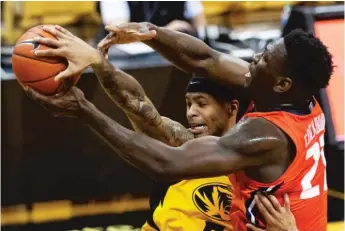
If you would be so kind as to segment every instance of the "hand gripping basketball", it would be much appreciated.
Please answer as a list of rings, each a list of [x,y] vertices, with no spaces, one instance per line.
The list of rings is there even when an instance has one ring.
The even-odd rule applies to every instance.
[[[46,96],[41,94],[29,87],[23,87],[29,97],[36,101],[48,111],[55,117],[79,118],[80,118],[82,105],[88,101],[85,98],[84,93],[77,87],[73,86],[66,92],[61,92],[60,94],[52,96]],[[64,81],[64,85],[66,85],[66,81]],[[67,86],[64,88],[68,88]]]
[[[35,37],[34,40],[35,42],[46,45],[50,47],[57,47],[54,49],[39,50],[35,51],[35,55],[43,57],[58,56],[66,58],[68,62],[68,65],[66,69],[54,77],[55,81],[57,81],[74,76],[79,75],[88,67],[100,59],[100,55],[98,51],[79,38],[77,37],[67,30],[60,26],[56,25],[54,26],[44,26],[43,30],[55,36],[58,40],[54,40],[49,38]]]

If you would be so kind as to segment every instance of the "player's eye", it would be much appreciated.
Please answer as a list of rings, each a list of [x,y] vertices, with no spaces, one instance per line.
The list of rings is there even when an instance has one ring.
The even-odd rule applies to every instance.
[[[198,104],[199,107],[203,107],[207,106],[207,102],[203,101],[199,101]]]
[[[189,109],[191,106],[191,102],[190,101],[186,101],[186,105]]]

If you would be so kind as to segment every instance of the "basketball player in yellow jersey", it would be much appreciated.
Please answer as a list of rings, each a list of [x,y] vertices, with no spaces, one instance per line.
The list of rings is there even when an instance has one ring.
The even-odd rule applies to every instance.
[[[148,219],[142,229],[146,231],[157,230],[212,230],[217,231],[228,230],[232,230],[229,213],[230,211],[232,195],[232,188],[228,179],[221,175],[220,177],[197,179],[166,183],[155,183],[154,187],[150,200],[150,204],[153,216]],[[194,77],[190,81],[186,89],[186,114],[190,127],[188,130],[180,125],[174,128],[173,122],[169,122],[164,126],[173,127],[167,130],[175,130],[174,133],[169,134],[170,145],[176,145],[176,136],[190,139],[203,136],[210,135],[220,136],[234,125],[235,126],[239,103],[230,91],[221,85],[212,81],[198,77]]]
[[[165,117],[161,117],[155,107],[146,96],[140,84],[131,76],[117,69],[112,83],[102,75],[98,74],[99,81],[113,100],[125,111],[135,130],[140,131],[156,139],[173,146],[179,146],[188,140],[198,137],[209,135],[220,136],[234,125],[235,125],[239,104],[232,94],[223,86],[203,78],[192,78],[186,89],[186,115],[191,128],[187,129],[180,124]],[[229,213],[231,205],[232,189],[229,179],[225,176],[218,177],[178,181],[177,182],[161,183],[154,181],[150,201],[151,214],[147,221],[141,229],[145,231],[158,230],[181,230],[192,231],[212,230],[217,231],[232,230]],[[138,99],[142,100],[140,105]]]

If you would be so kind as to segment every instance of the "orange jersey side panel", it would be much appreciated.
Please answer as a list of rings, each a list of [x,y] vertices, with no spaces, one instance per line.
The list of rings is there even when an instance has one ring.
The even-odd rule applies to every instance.
[[[277,126],[291,138],[296,147],[296,155],[292,163],[281,177],[272,183],[261,183],[253,180],[246,176],[244,171],[228,175],[233,185],[235,194],[232,202],[231,217],[234,230],[243,231],[247,230],[245,223],[250,222],[258,226],[265,226],[264,220],[260,217],[253,199],[254,194],[259,190],[273,193],[282,205],[283,203],[284,194],[288,194],[290,198],[291,208],[296,220],[299,231],[326,231],[327,227],[327,193],[326,170],[326,161],[324,155],[325,117],[318,103],[316,103],[311,113],[307,115],[298,115],[283,111],[277,111],[265,113],[248,113],[245,117],[250,118],[259,117],[264,118]]]

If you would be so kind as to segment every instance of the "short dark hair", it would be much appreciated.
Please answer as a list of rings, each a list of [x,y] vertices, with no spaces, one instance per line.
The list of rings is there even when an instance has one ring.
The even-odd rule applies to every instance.
[[[219,102],[229,102],[233,100],[237,100],[239,103],[239,108],[237,113],[236,122],[238,122],[242,117],[245,113],[251,101],[243,96],[235,93],[234,91],[230,89],[225,85],[221,83],[215,81],[211,79],[198,76],[194,76],[196,77],[191,78],[185,90],[185,93],[192,92],[205,93],[212,96],[213,97]]]
[[[332,57],[327,48],[320,40],[312,34],[304,32],[300,29],[295,29],[285,36],[284,37],[284,41],[287,53],[287,63],[286,70],[294,80],[298,82],[303,87],[309,90],[311,94],[316,94],[321,88],[325,88],[328,84],[334,68],[333,64]]]

